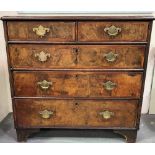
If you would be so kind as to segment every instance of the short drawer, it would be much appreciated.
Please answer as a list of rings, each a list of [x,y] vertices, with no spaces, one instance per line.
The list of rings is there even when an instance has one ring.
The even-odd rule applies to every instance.
[[[81,45],[77,46],[73,45],[43,45],[29,44],[31,45],[23,44],[12,44],[10,45],[9,46],[9,51],[11,62],[11,66],[16,69],[33,69],[37,68],[46,69],[57,69],[55,68],[62,69],[69,68],[74,69],[79,68],[92,69],[92,68],[99,69],[112,69],[117,68],[122,69],[142,69],[143,67],[144,62],[145,46],[137,45]]]
[[[59,42],[70,41],[74,41],[75,39],[75,23],[73,22],[46,22],[48,21],[42,22],[29,22],[13,21],[9,21],[8,23],[7,21],[8,33],[8,40],[19,41],[27,40],[30,41],[46,41]]]
[[[49,72],[43,71],[39,72],[35,71],[31,72],[25,72],[21,71],[23,72],[13,72],[14,84],[15,92],[15,96],[35,96],[52,96],[57,97],[55,96],[66,97],[121,97],[125,97],[138,98],[140,97],[142,81],[142,73],[128,72],[92,72],[63,72],[55,71]]]
[[[104,101],[82,100],[53,100],[21,99],[15,99],[14,110],[16,117],[16,127],[21,128],[41,127],[42,128],[50,127],[75,128],[73,127],[80,128],[118,128],[135,128],[137,119],[137,112],[138,102],[134,100],[132,101]]]
[[[111,41],[109,42],[118,41],[128,41],[132,42],[141,41],[147,41],[148,27],[149,23],[147,22],[135,22],[129,21],[131,22],[79,22],[78,28],[78,37],[79,41],[94,42]]]

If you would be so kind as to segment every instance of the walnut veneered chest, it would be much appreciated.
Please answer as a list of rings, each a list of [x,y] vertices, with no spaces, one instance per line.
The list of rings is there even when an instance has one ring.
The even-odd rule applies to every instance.
[[[152,24],[153,17],[131,16],[132,17],[123,16],[79,16],[60,16],[32,17],[3,17],[7,47],[8,60],[9,66],[14,118],[18,141],[26,140],[30,134],[43,128],[72,129],[87,130],[87,131],[95,129],[95,131],[106,129],[111,129],[115,132],[120,134],[126,137],[127,142],[135,142],[139,124],[147,62],[149,47]]]

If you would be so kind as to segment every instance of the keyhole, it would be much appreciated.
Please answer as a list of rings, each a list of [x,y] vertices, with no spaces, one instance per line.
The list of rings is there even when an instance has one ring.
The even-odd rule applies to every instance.
[[[78,106],[79,105],[76,101],[75,105]]]

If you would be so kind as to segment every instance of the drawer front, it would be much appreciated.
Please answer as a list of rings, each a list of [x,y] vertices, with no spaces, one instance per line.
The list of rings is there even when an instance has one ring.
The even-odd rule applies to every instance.
[[[71,127],[76,127],[93,128],[98,127],[102,128],[107,127],[130,128],[134,128],[136,124],[137,108],[138,104],[137,101],[103,101],[81,100],[48,100],[16,99],[14,106],[14,110],[16,117],[16,126],[19,127],[29,128],[34,127],[66,127],[64,128]]]
[[[87,68],[123,68],[132,69],[137,68],[143,68],[144,60],[145,46],[123,45],[83,45],[79,46],[69,45],[40,45],[12,44],[13,45],[9,45],[9,50],[11,62],[11,66],[14,68],[19,68],[23,69],[24,68],[28,69],[33,68],[40,68],[44,69],[51,68],[49,69],[56,68]]]
[[[13,73],[15,93],[15,96],[51,96],[74,97],[125,97],[138,98],[140,97],[142,80],[142,73],[134,73],[128,72],[130,73],[113,72],[109,73],[101,72],[46,72],[42,71],[44,72],[15,72]]]
[[[75,39],[75,23],[73,22],[24,22],[10,21],[12,22],[7,22],[8,30],[8,40],[17,40],[39,41],[53,41],[53,42],[74,41]]]
[[[135,22],[129,21],[131,22],[79,22],[78,29],[79,27],[78,36],[79,41],[86,41],[90,42],[97,41],[95,42],[106,41],[132,41],[130,42],[139,41],[147,41],[148,27],[149,22]]]

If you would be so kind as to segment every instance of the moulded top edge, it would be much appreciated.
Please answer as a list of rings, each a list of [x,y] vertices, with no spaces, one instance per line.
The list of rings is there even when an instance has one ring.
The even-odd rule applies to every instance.
[[[101,16],[91,16],[87,15],[89,16],[4,16],[0,19],[5,20],[31,20],[29,21],[34,20],[154,20],[155,18],[155,17],[150,15],[151,16],[109,16],[111,15],[107,16],[103,15],[104,16],[99,15]]]

